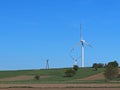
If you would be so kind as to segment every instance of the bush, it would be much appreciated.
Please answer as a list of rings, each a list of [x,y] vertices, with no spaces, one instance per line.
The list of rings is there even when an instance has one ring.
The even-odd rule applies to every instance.
[[[73,68],[76,72],[79,68],[77,65],[74,65]]]
[[[96,70],[98,70],[98,68],[103,68],[104,66],[104,64],[100,63],[94,63],[92,67]]]
[[[67,69],[65,73],[66,78],[67,77],[71,77],[75,75],[75,70],[71,69]]]
[[[40,78],[39,74],[38,76],[37,74],[34,78],[35,80],[39,80]]]

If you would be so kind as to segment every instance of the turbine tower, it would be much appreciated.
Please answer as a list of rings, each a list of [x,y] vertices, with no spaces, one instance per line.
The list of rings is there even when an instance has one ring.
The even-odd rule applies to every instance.
[[[88,47],[93,47],[85,41],[82,36],[82,25],[80,23],[80,42],[82,46],[81,49],[81,56],[82,64],[82,68],[84,68],[85,67],[84,62],[84,58],[85,60],[84,55],[85,57],[84,53],[84,49],[85,45],[90,46]]]

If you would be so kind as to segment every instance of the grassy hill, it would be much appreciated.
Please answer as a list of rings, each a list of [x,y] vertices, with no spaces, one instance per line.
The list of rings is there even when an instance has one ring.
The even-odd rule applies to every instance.
[[[0,71],[0,83],[72,83],[72,82],[74,83],[79,82],[80,84],[80,79],[85,78],[90,76],[95,75],[104,71],[104,68],[99,69],[96,71],[95,72],[93,68],[81,68],[76,72],[75,76],[71,77],[65,77],[65,72],[67,69],[68,68],[64,68],[62,69],[57,69],[41,70],[26,70],[10,71]],[[19,80],[17,80],[17,76],[18,77],[21,76],[32,76],[32,78],[27,80],[23,79]],[[36,75],[40,75],[40,80],[35,80],[34,77]],[[13,78],[13,77],[15,78],[16,76],[16,79],[10,80],[9,79],[9,78]],[[4,81],[4,79],[6,79],[7,77],[8,81]]]

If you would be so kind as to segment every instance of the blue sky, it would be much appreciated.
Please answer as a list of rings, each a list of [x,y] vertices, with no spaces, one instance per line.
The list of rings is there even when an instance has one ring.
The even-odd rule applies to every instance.
[[[76,43],[80,41],[80,23],[82,23],[83,34],[83,38],[89,43],[93,46],[93,48],[85,47],[85,66],[90,66],[94,63],[105,63],[116,60],[120,63],[120,56],[119,52],[120,50],[119,45],[120,47],[120,41],[119,37],[120,33],[120,0],[1,0],[0,3],[0,62],[0,70],[27,69],[34,69],[45,68],[45,63],[46,59],[49,59],[50,68],[69,67],[73,66],[73,61],[69,55],[71,49]],[[81,46],[79,46],[74,54],[75,55],[81,54]],[[81,59],[78,60],[78,65],[81,66]]]

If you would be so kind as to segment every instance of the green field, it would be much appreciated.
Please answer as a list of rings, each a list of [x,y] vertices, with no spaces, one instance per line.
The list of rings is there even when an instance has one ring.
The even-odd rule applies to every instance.
[[[43,69],[39,70],[25,70],[9,71],[0,71],[0,79],[11,78],[19,76],[33,76],[33,78],[29,80],[18,80],[4,81],[0,81],[0,83],[19,83],[17,84],[22,83],[34,83],[32,84],[37,83],[106,83],[105,80],[93,80],[89,81],[79,80],[93,75],[95,75],[99,73],[104,72],[104,68],[101,68],[96,71],[92,68],[80,68],[73,77],[65,77],[65,71],[69,68],[62,68],[60,69],[51,69],[47,70]],[[40,79],[41,80],[35,80],[34,77],[36,75],[40,75]],[[45,76],[47,77],[45,78],[41,78],[41,77]]]
[[[43,77],[43,75],[46,76],[46,75],[49,76],[55,77],[53,76],[59,77],[63,77],[65,75],[65,71],[69,68],[62,68],[60,69],[49,69],[45,70],[47,69],[33,70],[20,70],[6,71],[0,71],[0,80],[2,78],[6,78],[11,77],[25,75],[42,75]],[[79,69],[78,70],[76,74],[73,78],[84,78],[89,76],[94,75],[96,74],[104,71],[104,68],[101,68],[96,71],[92,68],[83,68],[85,69],[81,68]]]
[[[62,69],[49,69],[49,70],[42,69],[42,70],[17,70],[17,71],[0,71],[0,79],[3,79],[3,78],[11,78],[11,77],[24,76],[25,75],[25,76],[35,76],[35,75],[40,75],[40,77],[42,77],[42,76],[46,76],[46,78],[40,78],[40,80],[35,80],[34,78],[30,80],[13,80],[13,81],[0,81],[0,83],[89,83],[89,81],[82,81],[79,79],[85,78],[99,73],[104,72],[104,68],[98,69],[97,71],[94,71],[94,69],[93,68],[85,68],[83,69],[82,68],[77,71],[76,74],[73,77],[65,77],[65,72],[67,70],[67,68],[62,68]],[[97,82],[100,83],[100,82],[103,82],[103,80],[100,80],[100,81],[90,81],[90,82],[93,82],[93,83],[96,82],[97,83]]]

